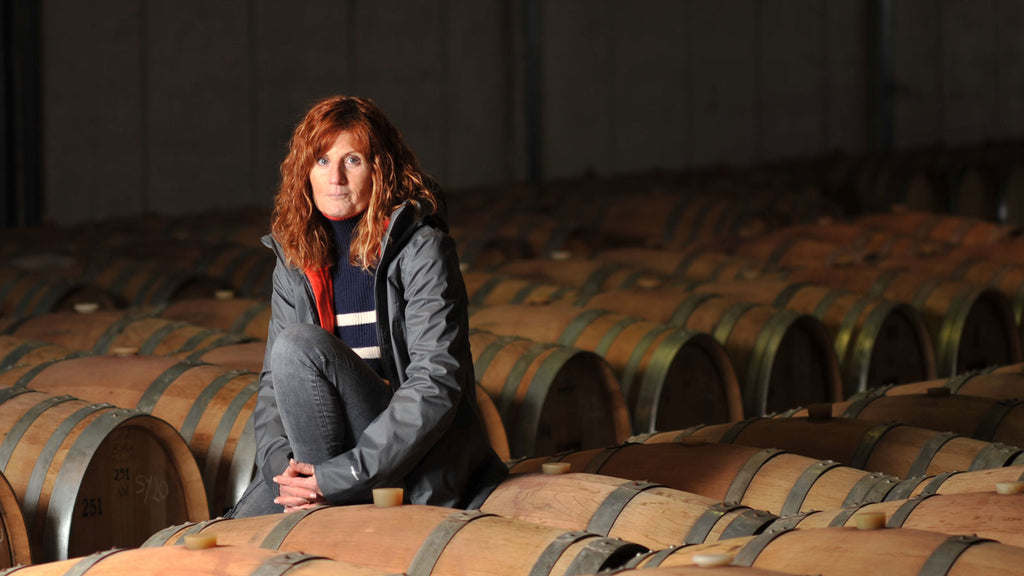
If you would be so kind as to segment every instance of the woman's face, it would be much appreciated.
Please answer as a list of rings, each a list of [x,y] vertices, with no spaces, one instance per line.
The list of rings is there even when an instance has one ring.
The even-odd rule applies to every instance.
[[[325,216],[336,219],[346,219],[357,215],[365,211],[369,204],[372,191],[372,179],[369,164],[366,157],[354,147],[358,141],[351,132],[345,131],[340,133],[330,148],[314,162],[309,175],[315,205]]]

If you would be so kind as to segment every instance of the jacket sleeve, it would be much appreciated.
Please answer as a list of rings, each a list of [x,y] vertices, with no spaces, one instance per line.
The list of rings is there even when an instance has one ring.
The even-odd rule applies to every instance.
[[[343,504],[368,499],[372,488],[384,486],[402,486],[402,480],[447,430],[453,419],[461,397],[459,351],[468,348],[466,300],[454,244],[448,236],[434,229],[424,228],[405,246],[395,262],[400,269],[396,280],[401,286],[389,286],[389,292],[396,290],[404,310],[388,310],[388,322],[403,324],[393,330],[392,341],[405,350],[393,350],[394,354],[408,362],[403,372],[398,375],[400,382],[389,405],[366,429],[354,448],[316,466],[318,484],[327,499],[334,504]]]
[[[278,259],[273,275],[273,290],[271,298],[271,317],[269,322],[264,365],[261,372],[256,406],[254,411],[253,418],[256,447],[256,463],[266,482],[267,486],[276,492],[278,487],[271,478],[284,472],[288,465],[290,454],[290,448],[278,409],[274,392],[273,375],[269,368],[269,355],[277,335],[283,327],[296,321],[295,287],[282,261]]]

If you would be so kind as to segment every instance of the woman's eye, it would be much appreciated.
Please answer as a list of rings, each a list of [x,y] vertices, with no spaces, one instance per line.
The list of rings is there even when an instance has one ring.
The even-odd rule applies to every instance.
[[[329,164],[329,160],[325,157],[322,157],[317,159],[317,165],[321,166],[325,166]]]
[[[355,166],[359,165],[361,162],[360,158],[356,156],[349,156],[346,160],[348,164]]]

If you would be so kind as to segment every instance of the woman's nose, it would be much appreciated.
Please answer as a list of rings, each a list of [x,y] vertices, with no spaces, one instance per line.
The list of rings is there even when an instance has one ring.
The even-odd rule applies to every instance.
[[[344,167],[340,164],[332,169],[330,179],[331,177],[331,183],[341,185],[345,184],[347,180]]]

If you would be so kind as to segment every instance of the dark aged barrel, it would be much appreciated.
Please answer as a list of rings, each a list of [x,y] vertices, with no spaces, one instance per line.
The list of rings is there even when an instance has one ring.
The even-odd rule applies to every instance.
[[[735,372],[724,348],[708,334],[685,331],[656,323],[596,309],[588,309],[562,304],[545,305],[514,305],[483,308],[470,313],[470,327],[505,335],[518,336],[539,342],[555,343],[592,351],[605,358],[617,375],[630,412],[634,431],[641,432],[687,426],[699,422],[736,420],[742,413],[741,395]]]
[[[788,282],[803,282],[856,291],[911,305],[920,310],[936,350],[935,354],[938,375],[946,376],[987,366],[1020,362],[1022,357],[1020,335],[1009,300],[997,290],[976,284],[946,280],[940,277],[894,269],[890,270],[867,266],[791,270],[781,276]]]
[[[887,384],[914,382],[936,377],[936,366],[934,345],[921,313],[910,305],[856,292],[805,283],[794,283],[764,279],[700,282],[687,286],[694,292],[717,294],[784,308],[802,314],[809,314],[820,320],[829,331],[842,369],[845,396]]]
[[[647,290],[613,290],[578,299],[577,304],[589,309],[608,310],[627,315],[645,318],[658,323],[712,335],[727,351],[740,381],[746,416],[762,415],[809,403],[842,398],[840,367],[827,330],[820,321],[810,316],[734,298],[705,293],[693,293],[670,289]]]
[[[651,482],[627,480],[602,475],[572,473],[568,474],[516,474],[502,482],[481,507],[482,511],[564,529],[583,530],[640,544],[653,550],[671,546],[715,541],[720,539],[757,534],[778,517],[772,514],[673,489]]]
[[[463,274],[471,307],[490,306],[506,304],[531,304],[574,301],[580,290],[568,286],[539,282],[498,274],[470,270]]]
[[[691,428],[687,433],[702,438],[725,443],[735,443],[766,448],[779,448],[813,457],[833,459],[851,467],[880,472],[903,478],[959,470],[976,470],[1024,463],[1022,450],[1014,446],[971,439],[948,432],[941,432],[893,422],[882,422],[828,417],[824,418],[755,418],[736,423]]]
[[[116,548],[66,560],[22,567],[12,573],[21,576],[121,576],[128,574],[140,576],[169,574],[215,574],[219,576],[277,576],[285,574],[289,576],[387,576],[386,572],[309,554],[297,553],[282,553],[250,546],[215,546],[203,549],[189,549],[183,546],[160,548]]]
[[[0,446],[0,468],[19,498],[35,562],[45,562],[78,556],[113,547],[136,547],[150,533],[170,523],[202,520],[209,517],[201,476],[187,445],[168,423],[142,412],[87,402],[67,396],[55,396],[31,390],[9,388],[0,390],[0,422],[7,423]]]
[[[1008,575],[1018,573],[1024,559],[1024,549],[973,536],[954,536],[909,528],[866,530],[836,527],[811,530],[790,529],[766,532],[761,535],[725,540],[714,543],[675,548],[642,556],[632,563],[640,567],[684,565],[693,564],[698,554],[727,554],[733,556],[733,564],[783,571],[792,574],[819,574],[823,576],[861,576],[865,574],[884,574],[888,576],[934,576],[974,574]]]
[[[476,378],[495,404],[505,425],[511,456],[517,457],[547,454],[566,450],[605,446],[622,441],[631,434],[629,413],[616,377],[605,360],[593,352],[555,344],[535,342],[514,336],[502,336],[475,329],[470,334]]]
[[[193,298],[177,301],[155,310],[154,314],[162,318],[231,333],[238,333],[266,341],[270,317],[270,300],[257,298],[234,297],[233,292],[227,291],[210,298]]]
[[[705,249],[697,249],[686,251],[661,250],[648,248],[625,248],[602,252],[593,257],[603,262],[636,265],[667,275],[677,283],[687,283],[697,281],[744,279],[752,279],[765,275],[770,268],[763,262],[752,259],[734,256],[723,251],[718,252]]]
[[[992,245],[1008,239],[1016,232],[1015,227],[975,218],[929,212],[907,212],[875,213],[864,215],[854,219],[853,224],[870,229],[888,230],[898,234],[909,235],[955,246],[967,246]]]
[[[652,435],[648,444],[629,443],[602,449],[571,452],[544,458],[527,459],[511,464],[511,473],[516,474],[540,471],[545,462],[566,462],[573,471],[653,482],[720,501],[739,503],[754,509],[785,516],[805,510],[837,508],[856,503],[880,501],[899,484],[898,478],[851,468],[830,460],[821,460],[773,449],[713,443],[672,432]]]
[[[17,390],[31,389],[50,394],[65,394],[93,402],[104,402],[149,413],[173,426],[182,436],[201,468],[211,514],[217,516],[234,504],[251,479],[255,457],[255,441],[249,421],[255,406],[258,379],[255,373],[212,365],[181,362],[173,358],[150,356],[90,356],[42,365],[12,369],[0,374],[0,385]]]
[[[172,356],[191,361],[205,361],[258,372],[262,366],[264,343],[250,337],[156,317],[145,312],[119,311],[101,311],[87,314],[65,313],[46,314],[18,320],[0,321],[0,333],[58,344],[75,350],[88,351],[99,354],[109,353],[121,348],[136,348],[141,355]]]
[[[530,574],[545,575],[592,574],[604,569],[615,569],[648,548],[582,531],[569,531],[474,511],[415,505],[379,508],[372,505],[322,506],[289,514],[278,514],[170,527],[153,535],[143,546],[173,546],[187,534],[216,534],[220,544],[256,544],[263,548],[284,551],[301,551],[386,571],[405,572],[408,576],[486,574]]]
[[[855,525],[855,515],[861,513],[880,513],[885,515],[887,528],[912,528],[952,535],[961,534],[973,534],[1015,546],[1024,545],[1024,534],[1020,529],[1020,519],[1024,513],[1024,499],[1018,494],[999,494],[992,492],[954,494],[933,494],[906,499],[852,506],[844,508],[809,512],[801,517],[781,520],[771,527],[784,525],[805,529]]]
[[[931,430],[948,431],[974,439],[1020,446],[1024,446],[1024,400],[1002,400],[964,395],[951,395],[948,388],[938,387],[925,394],[888,396],[882,395],[865,395],[855,400],[831,404],[832,416],[882,422],[895,421]],[[787,416],[807,416],[807,408],[783,414]]]
[[[112,309],[117,307],[118,303],[115,297],[102,288],[71,277],[65,277],[51,272],[26,270],[9,266],[0,268],[0,316],[15,318],[56,311],[69,311],[74,309],[76,305],[92,305],[104,309]]]
[[[552,284],[574,288],[582,295],[590,295],[611,290],[624,289],[636,287],[651,288],[663,285],[668,279],[662,274],[633,265],[603,263],[596,260],[567,259],[563,260],[548,260],[533,259],[514,261],[495,267],[493,271],[497,274],[542,283]]]
[[[99,287],[114,295],[123,307],[158,305],[183,298],[212,296],[217,290],[231,287],[227,283],[190,268],[182,268],[180,264],[147,260],[126,259],[111,258],[97,262],[83,274],[83,281]]]
[[[1024,364],[1012,364],[1003,366],[993,366],[956,375],[948,378],[881,387],[852,397],[849,400],[858,400],[864,397],[872,397],[878,395],[886,395],[890,396],[910,394],[925,394],[936,388],[942,387],[948,389],[951,394],[962,394],[1004,400],[1024,398]]]

